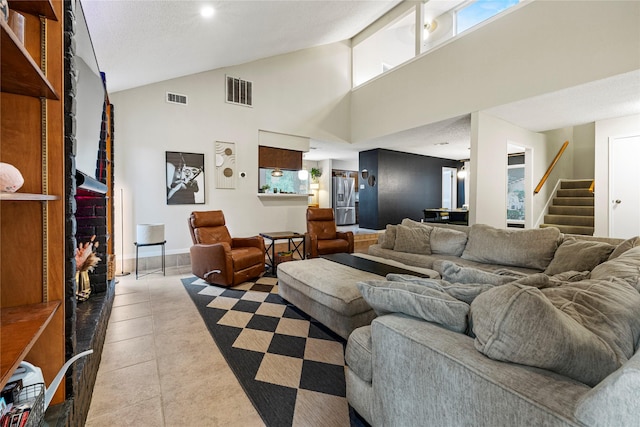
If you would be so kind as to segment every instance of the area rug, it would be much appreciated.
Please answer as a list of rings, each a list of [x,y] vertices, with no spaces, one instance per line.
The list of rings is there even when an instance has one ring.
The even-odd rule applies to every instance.
[[[345,426],[364,427],[368,424],[349,406],[345,396],[344,355],[345,341],[340,337],[278,295],[277,279],[272,277],[261,277],[255,282],[247,282],[234,288],[225,288],[209,285],[204,281],[195,277],[182,279],[182,283],[194,302],[215,342],[249,398],[266,425],[270,427],[291,426]]]

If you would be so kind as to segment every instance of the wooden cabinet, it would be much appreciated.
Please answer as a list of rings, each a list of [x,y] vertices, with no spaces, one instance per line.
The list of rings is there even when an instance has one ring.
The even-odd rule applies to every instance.
[[[19,363],[24,359],[42,368],[46,384],[50,383],[65,361],[64,336],[64,286],[65,252],[64,223],[64,181],[63,82],[63,0],[33,0],[25,1],[9,0],[9,7],[25,15],[25,37],[23,45],[4,22],[0,22],[1,93],[0,104],[0,161],[14,165],[22,173],[25,183],[15,194],[0,193],[0,386],[4,386]],[[64,401],[64,384],[62,384],[51,403],[58,403]]]
[[[298,151],[264,146],[259,146],[259,168],[277,168],[291,170],[298,170],[302,169],[302,152]]]

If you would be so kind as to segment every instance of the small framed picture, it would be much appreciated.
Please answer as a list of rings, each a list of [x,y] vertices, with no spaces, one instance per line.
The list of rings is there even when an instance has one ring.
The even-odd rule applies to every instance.
[[[205,183],[204,154],[177,152],[172,152],[166,151],[166,192],[168,205],[181,204],[205,204]]]

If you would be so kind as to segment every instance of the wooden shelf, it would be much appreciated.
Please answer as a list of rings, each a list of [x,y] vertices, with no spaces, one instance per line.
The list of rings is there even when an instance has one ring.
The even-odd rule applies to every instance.
[[[0,387],[4,387],[19,364],[26,356],[61,304],[60,300],[44,303],[14,307],[3,307],[1,311],[0,320]]]
[[[35,97],[43,97],[48,99],[59,100],[58,95],[46,77],[13,32],[3,20],[0,20],[0,42],[1,50],[0,55],[1,61],[0,68],[2,69],[1,78],[1,90],[4,92]]]
[[[9,0],[8,3],[10,8],[16,11],[44,17],[51,20],[57,21],[58,19],[52,4],[50,0],[43,0],[39,1],[29,0]]]
[[[40,194],[24,193],[0,193],[0,201],[43,201],[58,200],[60,196]]]

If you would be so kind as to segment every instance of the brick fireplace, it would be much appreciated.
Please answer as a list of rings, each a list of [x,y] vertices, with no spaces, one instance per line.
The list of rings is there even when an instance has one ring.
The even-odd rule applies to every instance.
[[[114,280],[108,280],[107,260],[113,243],[109,230],[113,229],[113,214],[109,196],[112,192],[113,172],[112,159],[113,110],[106,95],[101,129],[96,130],[99,142],[96,158],[95,180],[76,171],[75,159],[76,147],[76,78],[78,71],[75,60],[76,52],[75,36],[76,18],[74,2],[64,1],[64,59],[65,67],[64,96],[65,118],[65,233],[66,237],[65,258],[65,356],[67,360],[79,353],[92,348],[94,353],[75,362],[67,372],[65,384],[66,390],[66,401],[47,410],[46,419],[50,425],[84,425],[89,408],[114,297],[115,287]],[[80,303],[76,300],[76,276],[75,250],[79,243],[88,242],[94,234],[97,243],[96,254],[101,260],[90,274],[92,292],[88,300]]]

